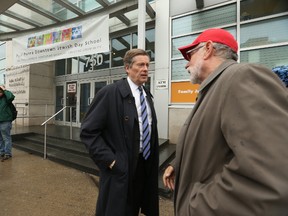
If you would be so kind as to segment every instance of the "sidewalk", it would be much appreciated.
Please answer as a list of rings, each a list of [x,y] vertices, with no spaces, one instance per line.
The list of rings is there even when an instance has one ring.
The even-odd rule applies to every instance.
[[[98,181],[98,177],[76,170],[37,156],[13,148],[13,158],[0,163],[0,215],[5,216],[90,216],[94,215],[98,191],[96,185]],[[173,216],[173,205],[171,200],[160,199],[160,216]]]

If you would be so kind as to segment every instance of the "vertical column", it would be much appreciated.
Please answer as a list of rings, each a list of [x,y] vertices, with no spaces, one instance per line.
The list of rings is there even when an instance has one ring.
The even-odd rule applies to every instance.
[[[168,138],[168,129],[169,125],[168,116],[169,91],[169,82],[170,60],[170,48],[171,50],[170,41],[170,19],[169,14],[170,8],[170,1],[164,0],[155,1],[156,14],[157,14],[155,30],[155,80],[154,103],[157,115],[158,123],[158,129],[159,137],[164,139]],[[160,80],[160,82],[164,81],[168,84],[166,88],[157,88],[157,84]]]
[[[138,48],[146,50],[145,49],[145,24],[146,18],[145,20],[146,14],[146,0],[138,0]]]

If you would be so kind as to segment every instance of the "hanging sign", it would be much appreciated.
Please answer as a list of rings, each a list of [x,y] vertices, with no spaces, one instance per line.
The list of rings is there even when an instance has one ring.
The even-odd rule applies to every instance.
[[[13,64],[15,65],[30,64],[74,57],[109,51],[109,15],[102,16],[104,17],[89,19],[84,21],[74,22],[68,25],[55,28],[15,38],[12,40],[13,52]]]

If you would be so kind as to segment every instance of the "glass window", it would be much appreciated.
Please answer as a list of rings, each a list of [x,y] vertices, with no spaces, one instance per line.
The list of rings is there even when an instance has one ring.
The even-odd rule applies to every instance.
[[[194,31],[198,31],[213,27],[236,23],[236,4],[230,4],[232,5],[225,6],[215,9],[213,9],[198,13],[183,17],[175,19],[172,22],[172,36],[173,36],[190,33]]]
[[[6,43],[4,42],[0,42],[0,85],[3,84],[5,84],[5,75],[4,75],[6,71]]]
[[[5,75],[4,77],[5,70],[1,70],[0,68],[0,84],[5,84]]]
[[[276,43],[287,42],[288,40],[288,17],[286,16],[287,17],[283,17],[262,21],[260,22],[241,25],[241,32],[240,30],[241,36],[240,47],[243,48],[247,47],[264,45]]]
[[[81,123],[83,119],[89,108],[90,102],[89,103],[90,97],[90,92],[91,84],[89,83],[82,83],[80,86],[80,94],[81,92],[80,99],[80,121]]]
[[[123,58],[125,54],[129,49],[130,51],[131,39],[131,34],[127,35],[112,39],[111,41],[112,47],[112,51],[111,55],[112,59],[112,67],[121,66],[123,66]]]
[[[187,61],[183,59],[179,60],[173,60],[172,63],[172,67],[171,65],[172,71],[172,79],[173,81],[180,80],[189,80],[189,74],[185,68],[185,66],[187,63]]]
[[[16,30],[2,26],[0,26],[0,32],[13,32]],[[1,15],[0,14],[0,16],[1,16]]]
[[[78,73],[78,58],[76,57],[72,57],[74,58],[68,58],[67,61],[67,74],[74,74]]]
[[[145,32],[146,36],[145,47],[146,52],[148,53],[150,57],[150,61],[154,61],[155,59],[155,29],[150,29]],[[138,37],[137,33],[133,33],[132,48],[137,48],[138,41]]]
[[[148,53],[150,57],[150,61],[154,61],[155,59],[155,29],[150,29],[145,31],[146,36],[145,34],[146,39],[145,44],[145,49],[147,53]],[[132,48],[137,48],[138,42],[138,35],[137,33],[133,33],[132,38]]]
[[[288,11],[288,7],[287,0],[264,0],[266,1],[260,0],[242,0],[240,3],[240,20],[242,21],[262,17],[279,13],[286,12]]]
[[[172,39],[172,58],[182,57],[181,53],[178,49],[179,47],[187,45],[196,39],[196,37],[200,34],[195,34],[197,35],[191,35],[183,37]]]
[[[13,24],[14,25],[19,27],[20,30],[22,28],[29,29],[34,27],[30,25],[23,22],[17,20],[13,18],[6,16],[2,14],[1,16],[0,14],[0,21],[1,21]]]
[[[94,92],[94,96],[97,94],[100,89],[107,85],[107,82],[105,81],[98,81],[96,82],[95,83]]]
[[[26,0],[28,1],[32,4],[34,4],[40,7],[41,7],[42,10],[47,11],[54,14],[54,16],[60,19],[60,20],[64,20],[73,18],[77,17],[77,15],[71,11],[65,8],[61,5],[56,2],[57,1],[51,0]]]
[[[57,112],[61,110],[63,108],[64,104],[63,105],[64,99],[64,86],[56,86],[56,98],[55,111]],[[59,121],[63,121],[63,112],[61,112],[55,116],[55,120]]]
[[[97,1],[93,0],[67,0],[70,2],[73,4],[74,4],[81,9],[86,12],[93,10],[97,8],[101,8],[102,7]]]
[[[137,48],[138,44],[138,33],[133,33],[132,38],[132,48]]]
[[[65,75],[66,64],[66,60],[64,59],[60,59],[62,60],[56,60],[55,63],[55,75],[58,76]]]
[[[151,30],[146,30],[146,38],[145,49],[149,55],[150,57],[150,61],[155,61],[155,29],[149,29]]]
[[[0,59],[0,70],[5,70],[6,68],[6,59]]]
[[[240,58],[241,62],[259,63],[265,65],[271,69],[276,66],[287,65],[288,63],[288,54],[287,56],[288,50],[288,46],[280,46],[282,47],[277,47],[261,49],[256,50],[244,51],[240,52]]]
[[[6,58],[6,44],[5,43],[1,43],[0,41],[0,59]]]
[[[38,23],[39,23],[43,25],[48,25],[56,23],[52,20],[31,10],[27,8],[16,3],[17,4],[15,4],[9,8],[9,11],[11,11],[15,13],[25,17],[26,18],[33,20]]]

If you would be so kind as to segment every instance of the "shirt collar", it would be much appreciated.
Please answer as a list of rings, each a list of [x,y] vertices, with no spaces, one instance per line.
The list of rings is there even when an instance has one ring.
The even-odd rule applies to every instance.
[[[131,89],[136,90],[137,90],[139,86],[134,83],[130,78],[131,77],[127,77],[127,80]]]

